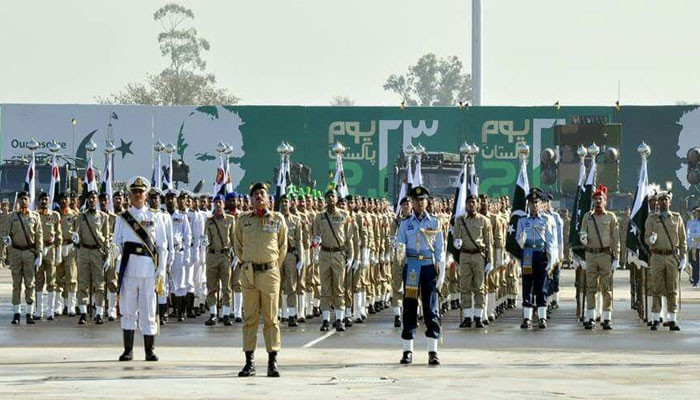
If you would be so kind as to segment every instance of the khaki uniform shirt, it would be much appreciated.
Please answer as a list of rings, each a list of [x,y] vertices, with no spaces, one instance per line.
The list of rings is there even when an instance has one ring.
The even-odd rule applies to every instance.
[[[91,246],[89,247],[99,246],[104,253],[107,254],[109,246],[110,231],[108,214],[97,210],[92,211],[86,210],[79,214],[74,221],[73,231],[79,234],[81,246]]]
[[[9,236],[12,241],[12,247],[16,246],[21,247],[31,247],[37,256],[43,252],[44,243],[43,240],[43,232],[41,220],[39,214],[34,211],[29,210],[26,214],[22,215],[19,211],[9,214],[5,220],[5,226],[3,230],[4,236]],[[24,224],[25,230],[22,229],[21,223]]]
[[[620,245],[619,240],[620,236],[617,218],[613,212],[605,210],[602,215],[595,215],[593,211],[588,211],[582,219],[580,231],[588,233],[588,242],[587,247],[599,249],[600,248],[609,247],[613,259],[619,260]],[[594,218],[600,232],[600,238],[596,231],[593,219]]]
[[[658,213],[649,215],[645,223],[645,241],[650,246],[650,250],[670,250],[679,249],[681,258],[687,253],[686,230],[681,215],[675,212],[669,212],[667,213]],[[649,243],[649,238],[653,232],[657,234],[657,240],[653,245]],[[662,218],[669,235],[667,235],[661,223]]]
[[[321,247],[336,248],[338,247],[345,248],[347,254],[352,254],[353,249],[351,239],[352,239],[351,218],[348,213],[337,208],[333,214],[329,214],[325,211],[316,215],[313,225],[313,236],[320,236],[321,240]],[[330,226],[334,226],[332,231]],[[330,219],[330,225],[328,222]]]
[[[462,240],[462,249],[471,251],[480,250],[485,253],[486,262],[491,264],[493,260],[492,249],[493,242],[491,222],[488,218],[478,213],[471,217],[466,213],[457,219],[454,225],[454,230],[453,234],[454,238]],[[471,240],[469,234],[473,240]]]
[[[291,214],[284,216],[287,227],[287,231],[288,253],[294,248],[295,253],[298,257],[298,260],[303,260],[303,254],[301,250],[303,249],[303,228],[304,224],[302,219],[297,215]]]
[[[61,227],[61,217],[59,212],[47,210],[46,213],[39,212],[42,223],[43,239],[45,246],[53,245],[56,248],[60,247],[63,241],[63,237]]]
[[[235,238],[235,227],[236,223],[234,216],[225,214],[220,217],[215,215],[207,219],[205,229],[209,242],[208,248],[212,250],[219,251],[226,249],[233,250],[233,246]]]
[[[70,244],[72,239],[71,237],[78,214],[72,209],[68,208],[61,211],[61,229],[63,237],[63,244]]]
[[[284,218],[281,213],[267,210],[262,217],[258,216],[255,211],[250,211],[242,214],[239,218],[235,226],[235,232],[234,249],[239,258],[243,262],[248,262],[258,264],[264,264],[275,262],[278,267],[281,267],[287,252],[287,226]]]

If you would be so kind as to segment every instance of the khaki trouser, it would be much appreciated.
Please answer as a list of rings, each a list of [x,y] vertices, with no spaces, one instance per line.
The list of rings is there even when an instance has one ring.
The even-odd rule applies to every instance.
[[[283,262],[282,277],[283,277],[282,286],[282,292],[287,298],[287,307],[297,307],[297,303],[298,285],[302,277],[300,277],[296,267],[298,261],[296,255],[288,252]],[[302,269],[302,275],[303,273],[303,267]]]
[[[56,265],[56,283],[62,297],[67,297],[67,293],[73,293],[77,292],[78,272],[77,274],[76,251],[74,247],[70,245],[70,250],[67,256],[63,255],[61,263]]]
[[[652,313],[659,313],[661,310],[661,297],[665,296],[667,300],[667,311],[670,313],[676,313],[678,310],[678,301],[679,279],[678,260],[672,255],[651,254],[650,264],[651,272],[650,274],[654,293]]]
[[[519,270],[518,263],[512,260],[510,260],[506,268],[506,291],[508,295],[513,296],[517,296],[520,285],[519,284]]]
[[[99,249],[89,249],[82,247],[78,251],[78,305],[87,305],[89,300],[89,296],[88,292],[90,288],[91,283],[94,303],[100,306],[103,304],[105,280],[104,275],[104,265],[105,257]]]
[[[34,262],[36,258],[33,251],[29,250],[20,250],[10,247],[8,250],[8,258],[13,281],[12,298],[12,304],[17,305],[21,304],[21,293],[22,283],[24,283],[25,295],[25,303],[29,305],[34,304],[35,288],[35,269]]]
[[[243,311],[244,315],[243,336],[243,351],[255,351],[257,342],[257,334],[260,314],[262,313],[263,323],[263,334],[266,345],[267,352],[278,352],[281,347],[281,336],[279,324],[277,318],[279,307],[280,279],[280,269],[276,267],[260,272],[254,272],[252,263],[245,263],[241,272],[241,282],[243,290]]]
[[[230,283],[232,290],[232,291],[237,293],[242,292],[241,277],[240,278],[242,266],[239,264],[233,271],[231,274],[230,279]]]
[[[331,309],[331,305],[337,310],[344,310],[345,305],[344,292],[345,287],[344,283],[345,275],[345,255],[341,252],[328,252],[322,250],[319,257],[319,261],[321,282],[321,287],[320,308],[325,311]]]
[[[474,308],[483,309],[484,305],[485,283],[484,268],[485,264],[484,257],[480,254],[476,254],[460,253],[460,273],[461,303],[463,308],[472,308],[472,293],[474,296]]]
[[[117,293],[118,279],[116,271],[116,264],[115,260],[111,260],[110,264],[108,268],[105,272],[105,286],[108,291],[112,293]]]
[[[353,272],[352,267],[349,271],[346,267],[344,283],[344,302],[346,308],[351,308],[353,305],[353,300],[354,289],[353,291],[354,283],[354,276],[361,273],[358,271]]]
[[[586,252],[585,256],[586,266],[586,310],[592,310],[596,308],[596,294],[599,285],[603,298],[602,311],[612,311],[612,255],[608,253],[601,253],[595,254]]]
[[[48,293],[49,292],[56,292],[56,282],[55,249],[52,245],[46,252],[46,254],[42,259],[42,263],[36,274],[36,288],[37,292],[43,292],[45,286]]]
[[[392,266],[392,296],[391,305],[394,307],[402,307],[403,299],[403,269],[405,262],[405,258],[400,258],[394,255]]]
[[[459,293],[460,289],[460,283],[459,268],[458,263],[455,263],[454,266],[450,265],[446,266],[446,277],[447,293]],[[401,277],[398,278],[401,279]]]
[[[321,296],[320,284],[321,286],[319,263],[312,260],[312,263],[308,267],[306,273],[306,288],[307,292],[312,293],[316,299]],[[308,253],[313,255],[313,250]]]
[[[221,284],[221,306],[231,307],[232,303],[231,272],[231,266],[232,260],[230,256],[226,254],[213,254],[207,252],[206,259],[206,284],[207,288],[206,307],[217,306],[217,295]]]
[[[500,270],[494,268],[485,278],[485,291],[488,293],[495,293],[499,285],[500,281]]]

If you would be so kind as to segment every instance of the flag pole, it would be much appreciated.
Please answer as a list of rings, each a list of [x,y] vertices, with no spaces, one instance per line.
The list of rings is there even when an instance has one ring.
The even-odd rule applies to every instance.
[[[39,144],[33,137],[27,145],[27,147],[31,152],[31,158],[29,168],[30,172],[28,175],[29,181],[27,182],[28,186],[28,191],[30,195],[30,199],[29,210],[35,210],[36,190],[36,172],[35,151],[39,148]]]

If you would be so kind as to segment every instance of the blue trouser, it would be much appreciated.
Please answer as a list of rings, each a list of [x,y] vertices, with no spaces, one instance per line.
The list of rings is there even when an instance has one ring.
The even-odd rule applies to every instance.
[[[546,306],[546,286],[547,276],[546,267],[548,258],[546,253],[543,251],[533,251],[532,274],[527,274],[523,271],[522,280],[522,287],[523,299],[522,306],[531,308],[535,306],[540,307]]]
[[[426,326],[425,337],[440,339],[440,327],[439,304],[438,294],[436,286],[437,274],[435,266],[431,264],[421,266],[419,278],[419,292],[422,302],[424,322]],[[417,327],[417,317],[418,299],[408,298],[404,294],[403,303],[403,328],[401,336],[403,340],[411,340],[415,338]],[[404,285],[406,284],[406,273],[407,269],[405,265],[402,273]]]
[[[689,257],[690,262],[692,267],[691,282],[694,285],[698,285],[700,278],[700,255],[698,249],[690,249],[691,255],[694,251],[695,259],[693,261],[693,256]]]

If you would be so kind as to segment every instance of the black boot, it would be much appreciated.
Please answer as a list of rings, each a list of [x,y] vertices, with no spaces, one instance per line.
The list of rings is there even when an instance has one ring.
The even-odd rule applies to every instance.
[[[345,326],[342,320],[338,319],[337,319],[335,323],[335,328],[337,332],[344,332],[345,330]]]
[[[145,360],[148,361],[158,361],[158,357],[157,356],[154,352],[154,340],[155,336],[153,335],[144,335],[144,344],[146,357]]]
[[[404,351],[403,354],[402,358],[400,360],[400,364],[405,364],[403,365],[411,364],[412,362],[412,352],[410,351]]]
[[[439,357],[438,356],[437,352],[431,352],[433,351],[429,352],[429,359],[428,364],[432,366],[435,366],[440,365]]]
[[[394,327],[396,328],[400,328],[402,325],[401,317],[397,315],[397,316],[394,317]]]
[[[604,320],[602,324],[603,331],[604,330],[612,330],[611,320]]]
[[[482,322],[480,317],[475,317],[474,320],[476,329],[477,328],[483,328],[484,326]]]
[[[347,317],[346,316],[343,320],[345,327],[352,327],[353,324],[351,318]]]
[[[680,326],[674,321],[670,321],[669,328],[670,331],[680,331]]]
[[[185,298],[187,296],[178,296],[176,299],[176,304],[178,320],[179,322],[183,322],[185,319],[185,309],[186,305]]]
[[[329,330],[329,321],[327,320],[323,320],[322,324],[320,328],[320,331],[324,331],[324,332]]]
[[[530,326],[530,320],[526,318],[524,318],[522,324],[520,326],[521,329],[528,329]]]
[[[196,316],[195,312],[194,311],[194,305],[195,297],[193,293],[189,293],[186,295],[187,303],[187,318],[195,318]]]
[[[458,327],[463,328],[470,328],[472,324],[471,318],[467,317],[465,317]]]
[[[215,326],[217,322],[217,319],[215,314],[210,314],[210,317],[205,323],[206,326]]]
[[[295,316],[290,316],[288,320],[288,326],[291,327],[296,327],[298,326],[297,317]]]
[[[95,324],[103,324],[104,322],[101,315],[96,315],[94,319]]]
[[[29,314],[26,314],[26,323],[29,324],[34,324],[36,323],[33,318],[31,314],[27,313]]]
[[[277,352],[272,352],[268,353],[268,361],[267,376],[270,377],[280,377],[280,374],[277,367]]]
[[[257,375],[256,374],[255,368],[254,351],[245,351],[246,362],[242,370],[238,374],[239,377],[248,377]]]
[[[83,313],[84,314],[80,314],[80,318],[78,324],[80,324],[82,325],[87,323],[87,315]]]
[[[371,314],[376,314],[375,308],[374,308],[373,304],[369,304],[368,309],[368,313]]]
[[[591,330],[595,327],[595,323],[593,319],[589,319],[588,321],[584,323],[584,328],[587,330]]]
[[[225,315],[223,319],[223,322],[224,326],[231,326],[233,325],[233,321],[231,319],[229,315]]]
[[[118,361],[131,361],[133,357],[133,353],[132,352],[133,348],[134,334],[134,330],[123,330],[124,352],[120,356]]]
[[[19,325],[20,323],[20,313],[14,313],[13,319],[12,322],[13,325]]]
[[[167,321],[167,304],[160,304],[158,305],[159,311],[159,315],[160,325],[163,326]]]

